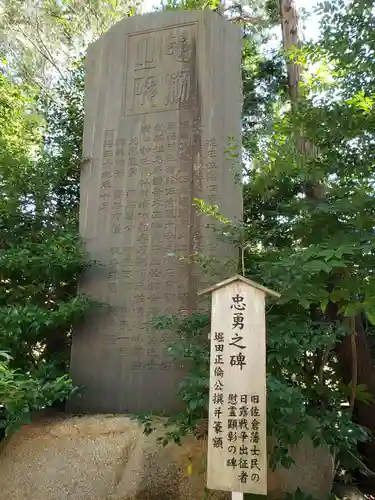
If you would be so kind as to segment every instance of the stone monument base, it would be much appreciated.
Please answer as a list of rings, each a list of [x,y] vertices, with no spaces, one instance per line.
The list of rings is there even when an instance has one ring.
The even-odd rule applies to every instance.
[[[0,500],[202,500],[231,500],[228,492],[212,492],[204,498],[206,453],[207,445],[206,440],[187,439],[182,446],[170,445],[165,448],[156,443],[156,437],[164,435],[165,431],[162,420],[155,421],[156,431],[149,436],[144,435],[142,425],[128,417],[107,415],[77,417],[45,418],[25,426],[6,443],[0,455]],[[303,443],[292,452],[297,464],[288,471],[283,469],[268,473],[269,498],[282,498],[284,491],[293,491],[299,487],[316,498],[323,500],[328,497],[332,484],[332,460],[328,453],[321,449],[314,449],[309,441]],[[193,476],[188,476],[189,457],[193,458]]]

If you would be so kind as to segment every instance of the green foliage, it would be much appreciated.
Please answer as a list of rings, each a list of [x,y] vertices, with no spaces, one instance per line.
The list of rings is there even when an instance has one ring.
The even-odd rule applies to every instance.
[[[196,10],[209,9],[213,10],[217,9],[220,5],[220,0],[168,0],[166,1],[162,1],[162,10]]]
[[[161,330],[171,330],[177,333],[176,341],[169,348],[169,353],[176,362],[183,363],[187,370],[187,375],[181,383],[179,389],[179,394],[186,405],[186,409],[181,413],[173,416],[168,422],[166,436],[162,440],[164,446],[171,441],[180,443],[182,437],[191,432],[196,433],[197,427],[203,419],[207,418],[208,409],[209,371],[209,343],[208,336],[210,323],[208,317],[199,313],[194,313],[190,316],[185,318],[169,317],[155,317],[152,321],[154,328]],[[146,432],[151,430],[148,425]]]
[[[35,114],[40,105],[35,94],[27,87],[15,83],[0,74],[0,122],[2,126],[2,136],[0,142],[0,329],[0,346],[11,355],[1,367],[0,413],[7,432],[11,432],[35,411],[56,403],[71,394],[72,386],[66,375],[72,325],[81,319],[92,303],[86,297],[76,295],[76,278],[89,264],[80,248],[81,244],[77,232],[79,162],[77,158],[80,150],[76,148],[82,134],[82,120],[77,119],[82,110],[74,99],[80,90],[78,73],[76,80],[78,89],[76,95],[70,90],[60,90],[60,102],[54,106],[56,124],[51,115],[46,115],[47,123]],[[74,121],[74,129],[67,126]]]
[[[22,425],[30,422],[33,412],[44,409],[47,406],[51,406],[57,401],[62,401],[71,395],[74,391],[71,382],[66,375],[55,378],[38,379],[27,373],[16,370],[10,368],[9,363],[12,358],[3,352],[0,352],[0,398],[3,414],[0,420],[0,428],[5,428],[6,435],[13,433]]]
[[[357,441],[364,441],[367,437],[366,431],[351,422],[351,413],[341,406],[345,397],[331,369],[326,377],[330,379],[330,385],[325,385],[320,376],[321,365],[315,367],[316,360],[320,361],[322,350],[328,348],[332,349],[336,340],[346,333],[339,327],[333,333],[327,325],[312,324],[310,320],[303,324],[295,318],[287,318],[269,314],[268,327],[267,364],[268,378],[267,382],[268,394],[268,431],[276,440],[270,458],[272,468],[279,464],[289,468],[292,461],[288,454],[288,446],[297,444],[303,436],[310,438],[316,446],[327,445],[335,452],[345,456],[355,448]],[[170,419],[165,437],[161,439],[164,445],[172,441],[179,443],[182,437],[191,432],[196,433],[200,426],[208,418],[209,347],[208,334],[210,322],[207,316],[196,313],[189,317],[179,319],[168,317],[155,318],[153,322],[155,327],[162,330],[169,329],[178,333],[178,340],[170,346],[170,353],[176,361],[185,365],[187,369],[187,375],[180,385],[180,395],[186,404],[186,411]],[[152,432],[151,419],[145,419],[145,432]]]
[[[78,2],[74,0],[42,0],[30,3],[24,0],[1,0],[0,5],[1,14],[0,27],[1,36],[0,43],[0,51],[10,62],[8,69],[9,74],[52,94],[57,80],[69,86],[69,80],[66,76],[66,72],[72,63],[84,53],[89,43],[93,41],[115,23],[119,21],[124,17],[132,15],[139,6],[139,1],[117,0],[91,0],[87,2]]]
[[[320,42],[313,52],[318,59],[323,55],[333,64],[335,81],[340,85],[340,91],[345,95],[351,97],[360,91],[364,92],[366,96],[374,92],[375,86],[375,40],[373,30],[373,2],[366,0],[356,0],[347,5],[343,0],[337,1],[326,1],[319,4],[318,12],[322,15],[321,26],[322,34]]]
[[[0,125],[2,133],[0,138],[1,142],[1,153],[3,158],[9,161],[19,159],[23,159],[32,152],[33,147],[38,139],[40,135],[38,128],[41,119],[33,113],[33,101],[34,93],[31,87],[25,86],[19,86],[15,85],[0,72]]]
[[[288,493],[284,496],[283,500],[314,500],[314,497],[310,495],[305,493],[298,488],[294,493]]]
[[[303,433],[312,436],[314,441],[328,443],[341,457],[350,455],[356,448],[356,442],[367,438],[365,431],[352,423],[350,410],[342,407],[350,389],[342,384],[336,349],[347,333],[345,318],[366,314],[371,321],[375,297],[373,280],[374,258],[373,204],[374,118],[371,112],[373,88],[370,77],[366,82],[367,90],[363,90],[364,78],[355,83],[344,61],[348,58],[367,64],[363,53],[343,50],[345,43],[337,44],[340,36],[351,31],[354,24],[340,25],[339,20],[345,20],[350,7],[342,14],[343,4],[330,4],[332,16],[321,43],[304,52],[305,61],[324,62],[326,73],[320,72],[304,84],[304,98],[292,112],[288,106],[276,111],[270,132],[253,150],[253,162],[249,174],[249,183],[244,186],[245,200],[245,223],[251,225],[250,239],[246,249],[246,274],[283,293],[280,302],[271,307],[268,314],[269,427],[284,443],[293,442]],[[371,395],[363,385],[355,390],[359,401],[364,399],[371,405]],[[296,421],[291,435],[285,418]],[[283,399],[274,405],[272,393],[282,395]],[[335,78],[331,81],[325,78],[328,70]],[[351,15],[361,15],[355,6]],[[372,71],[370,62],[366,67],[368,72]]]
[[[83,160],[82,155],[82,147],[84,112],[84,75],[83,60],[75,62],[65,74],[65,81],[59,82],[55,88],[56,98],[45,96],[38,101],[39,108],[45,119],[44,138],[44,153],[42,159],[44,167],[48,172],[51,190],[50,199],[53,203],[54,217],[58,219],[60,226],[76,231],[78,227],[79,185],[80,174]]]

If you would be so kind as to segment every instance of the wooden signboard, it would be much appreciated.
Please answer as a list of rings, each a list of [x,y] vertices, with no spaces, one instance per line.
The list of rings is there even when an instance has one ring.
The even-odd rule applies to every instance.
[[[211,346],[210,369],[209,419],[207,485],[209,489],[231,491],[234,499],[241,499],[244,493],[267,495],[267,489],[266,366],[265,295],[269,294],[279,298],[278,294],[240,276],[235,276],[199,293],[212,293]]]

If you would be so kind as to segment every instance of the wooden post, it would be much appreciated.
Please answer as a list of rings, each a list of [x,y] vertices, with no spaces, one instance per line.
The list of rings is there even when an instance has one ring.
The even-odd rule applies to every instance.
[[[266,343],[265,320],[265,294],[279,298],[279,294],[241,276],[235,276],[199,293],[212,293],[210,379],[207,484],[208,489],[232,491],[232,500],[243,500],[244,493],[267,495],[267,447],[266,410]]]

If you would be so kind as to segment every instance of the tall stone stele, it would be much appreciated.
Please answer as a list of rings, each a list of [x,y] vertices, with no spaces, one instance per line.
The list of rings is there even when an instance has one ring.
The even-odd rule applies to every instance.
[[[167,351],[174,336],[169,332],[154,331],[150,325],[150,317],[164,315],[187,314],[197,309],[197,291],[209,283],[198,270],[170,253],[187,256],[199,251],[222,259],[236,256],[237,250],[218,240],[193,205],[194,197],[218,205],[222,214],[232,220],[241,218],[242,208],[241,188],[236,176],[237,162],[227,156],[228,143],[240,145],[241,130],[241,30],[212,11],[176,11],[151,14],[125,19],[114,26],[89,48],[86,63],[84,142],[84,160],[81,177],[80,230],[89,255],[100,264],[82,277],[79,290],[108,305],[109,309],[99,308],[73,333],[71,371],[73,382],[81,387],[81,396],[70,401],[70,410],[82,412],[174,412],[181,404],[176,392],[184,370],[173,362]]]

